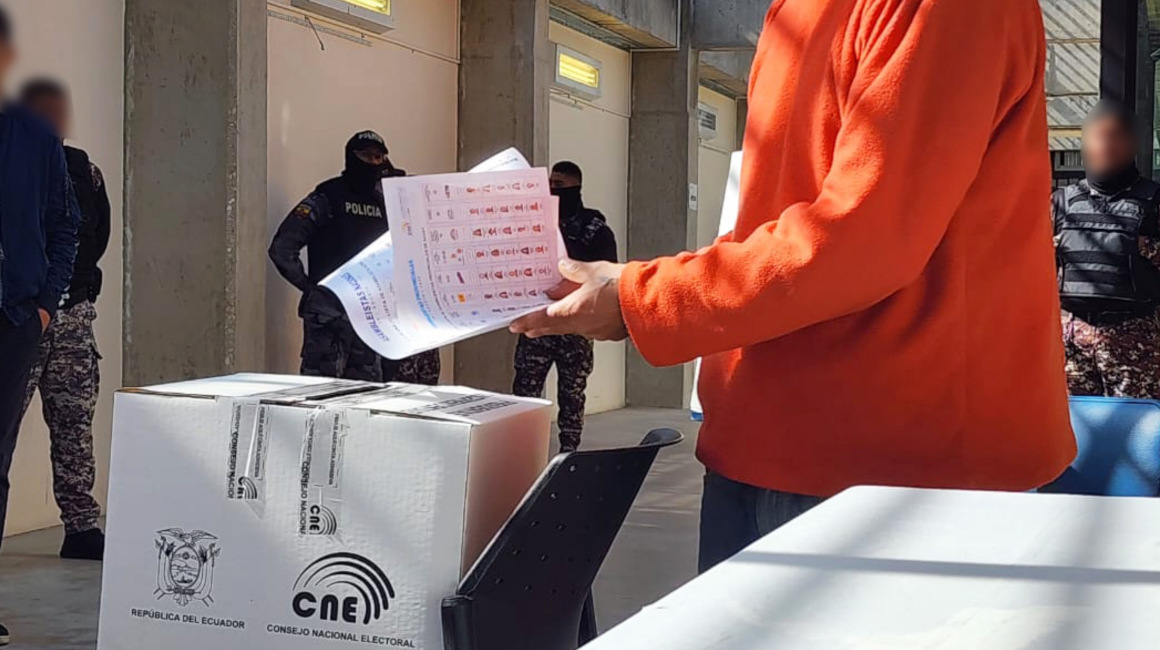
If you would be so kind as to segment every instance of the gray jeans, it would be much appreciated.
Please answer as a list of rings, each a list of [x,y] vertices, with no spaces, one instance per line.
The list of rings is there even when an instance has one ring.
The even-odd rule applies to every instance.
[[[793,494],[764,489],[737,482],[708,471],[704,480],[700,532],[699,570],[703,573],[719,563],[730,558],[753,543],[821,503],[823,498]]]

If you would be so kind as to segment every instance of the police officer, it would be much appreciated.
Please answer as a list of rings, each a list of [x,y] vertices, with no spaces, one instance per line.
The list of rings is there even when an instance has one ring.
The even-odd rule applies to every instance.
[[[340,177],[326,181],[294,208],[277,231],[269,251],[270,258],[281,275],[303,293],[298,309],[304,325],[301,373],[305,375],[376,381],[383,381],[383,366],[380,359],[356,334],[338,298],[318,283],[389,230],[380,183],[384,176],[398,176],[406,174],[392,165],[385,142],[377,133],[368,130],[357,133],[348,141],[345,151],[345,168]],[[299,253],[304,248],[308,248],[309,270],[304,266]]]
[[[1160,186],[1141,176],[1135,165],[1137,137],[1134,116],[1122,106],[1102,101],[1085,122],[1082,144],[1086,178],[1075,185],[1055,191],[1052,198],[1059,283],[1069,385],[1071,394],[1160,399],[1160,331],[1156,311],[1160,294]]]
[[[587,380],[593,370],[594,350],[592,341],[580,336],[566,335],[532,339],[521,335],[517,348],[515,361],[516,375],[513,391],[516,396],[538,397],[543,394],[546,378],[553,364],[557,367],[559,378],[558,393],[560,441],[562,452],[578,449],[583,429]],[[583,172],[575,163],[565,161],[554,165],[550,179],[551,191],[560,200],[559,213],[560,227],[570,259],[587,262],[604,261],[616,262],[618,258],[615,236],[601,212],[584,207],[582,196]]]
[[[92,495],[96,471],[93,447],[92,423],[98,395],[100,378],[98,351],[93,326],[96,315],[95,304],[102,287],[102,273],[98,265],[109,244],[111,228],[111,209],[102,173],[83,150],[64,146],[66,162],[81,215],[75,266],[69,288],[56,317],[40,340],[23,405],[26,411],[36,389],[40,389],[44,418],[49,428],[54,494],[66,532],[60,554],[65,559],[99,560],[103,557],[105,538],[98,526],[100,507]],[[48,78],[27,82],[21,93],[21,102],[29,111],[42,117],[62,138],[67,136],[71,119],[70,100],[64,86]]]

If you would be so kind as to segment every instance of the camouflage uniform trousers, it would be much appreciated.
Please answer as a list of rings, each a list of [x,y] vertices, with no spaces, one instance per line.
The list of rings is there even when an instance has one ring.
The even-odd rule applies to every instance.
[[[1156,317],[1141,317],[1114,324],[1092,325],[1065,311],[1062,316],[1067,363],[1068,384],[1071,394],[1148,399],[1160,399],[1160,324]]]
[[[96,312],[93,304],[87,301],[59,311],[39,344],[37,358],[31,373],[23,407],[26,412],[35,390],[40,389],[44,418],[49,428],[55,499],[61,512],[61,519],[68,534],[79,533],[97,528],[100,507],[92,495],[95,479],[95,461],[93,447],[92,424],[100,384],[99,355],[93,329]]]
[[[580,445],[584,422],[587,381],[594,368],[594,349],[592,341],[580,336],[568,335],[532,339],[521,336],[517,348],[515,360],[516,377],[513,389],[515,395],[523,397],[542,397],[546,380],[553,363],[557,366],[559,378],[558,383],[559,426],[561,447],[566,450],[575,449]]]
[[[383,380],[381,358],[359,338],[345,316],[335,318],[308,313],[304,315],[304,334],[301,370],[301,375],[379,382]]]
[[[439,384],[441,372],[441,358],[438,350],[432,350],[408,358],[401,361],[394,361],[387,359],[383,359],[383,381],[391,381],[430,386],[435,386]]]
[[[438,350],[420,354],[401,361],[394,361],[380,357],[358,337],[346,317],[329,318],[315,314],[307,314],[304,318],[305,328],[301,371],[302,375],[340,378],[375,382],[392,381],[433,386],[438,384],[441,372],[440,356]]]

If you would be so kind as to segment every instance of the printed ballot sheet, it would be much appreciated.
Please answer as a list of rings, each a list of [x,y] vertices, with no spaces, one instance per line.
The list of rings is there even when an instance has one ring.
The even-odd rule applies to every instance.
[[[739,214],[740,187],[743,157],[743,152],[732,153],[729,176],[719,226],[718,237],[734,231]],[[695,363],[695,372],[691,398],[691,410],[694,419],[699,420],[703,418],[703,408],[699,396],[698,389],[702,360],[698,358]]]
[[[384,196],[394,238],[394,285],[407,293],[399,298],[417,309],[400,314],[400,319],[413,330],[429,329],[437,333],[457,332],[472,333],[506,326],[511,320],[550,303],[545,293],[560,280],[556,199],[550,195],[547,170],[541,169],[392,179],[384,183]]]
[[[393,245],[391,233],[387,233],[321,282],[339,298],[357,335],[370,347],[378,353],[389,358],[408,349],[416,343],[400,327],[399,319],[400,307],[393,283]]]
[[[394,360],[506,327],[512,320],[550,304],[545,292],[561,280],[556,266],[564,250],[558,227],[557,200],[550,195],[546,169],[531,169],[518,151],[511,149],[490,159],[469,173],[384,180],[384,197],[392,231],[321,282],[340,298],[358,336],[378,353]]]

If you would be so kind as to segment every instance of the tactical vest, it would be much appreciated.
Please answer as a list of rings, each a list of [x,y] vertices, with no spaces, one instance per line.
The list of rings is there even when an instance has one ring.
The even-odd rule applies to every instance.
[[[571,259],[588,262],[597,260],[591,254],[592,245],[598,232],[603,228],[607,227],[607,222],[604,216],[598,211],[581,206],[576,214],[571,217],[561,217],[560,222],[561,234],[566,246],[568,255]]]
[[[319,185],[315,194],[325,199],[326,206],[318,206],[320,210],[319,229],[308,246],[310,282],[316,284],[386,233],[389,228],[382,197],[376,192],[355,192],[344,178],[336,178]]]
[[[1151,314],[1160,300],[1160,272],[1140,251],[1139,236],[1157,231],[1160,186],[1142,178],[1126,191],[1111,197],[1094,194],[1086,182],[1065,188],[1063,213],[1055,215],[1056,224],[1059,289],[1063,308],[1075,314]]]
[[[97,233],[99,225],[99,201],[91,164],[87,152],[68,146],[64,148],[69,173],[81,216],[81,221],[78,227],[78,251],[69,290],[69,297],[64,304],[68,308],[82,301],[91,300],[95,301],[101,289],[102,281],[102,272],[96,265],[92,247],[96,246]]]

